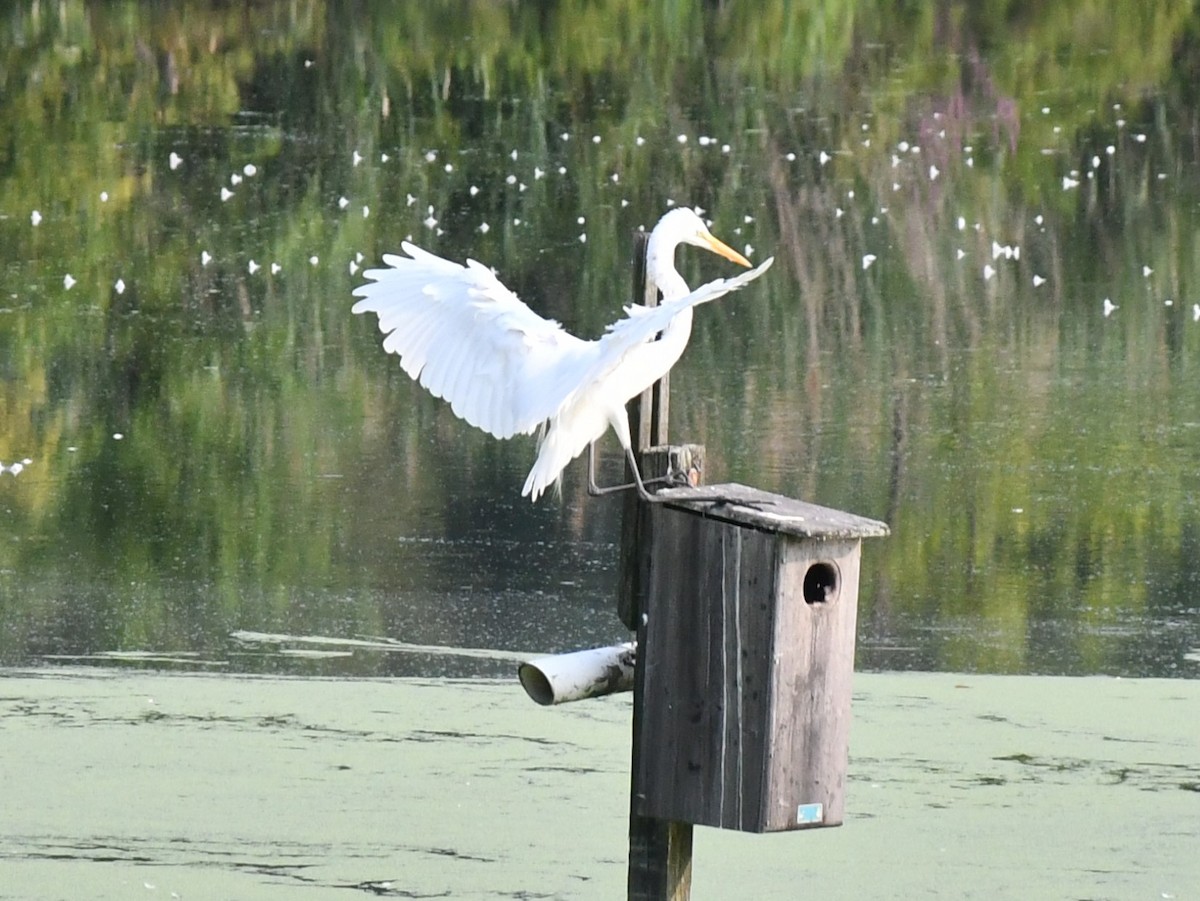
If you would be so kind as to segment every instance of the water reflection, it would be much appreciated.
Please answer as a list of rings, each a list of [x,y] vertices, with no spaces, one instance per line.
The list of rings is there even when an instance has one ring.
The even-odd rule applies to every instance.
[[[1033,7],[999,21],[986,11],[851,3],[812,18],[785,3],[696,11],[653,3],[631,15],[622,2],[553,5],[361,4],[354,18],[316,0],[232,10],[221,4],[17,4],[0,19],[0,117],[10,140],[0,168],[0,242],[6,248],[0,318],[0,512],[0,661],[142,650],[239,668],[337,672],[478,672],[485,664],[362,650],[348,657],[278,656],[230,638],[240,630],[505,649],[554,649],[623,638],[611,611],[618,504],[588,501],[571,472],[562,504],[526,505],[518,495],[533,445],[495,440],[463,426],[379,353],[372,326],[347,314],[357,270],[408,237],[447,256],[488,261],[531,306],[577,333],[594,336],[626,300],[630,233],[675,200],[710,209],[715,231],[752,255],[780,258],[755,293],[702,313],[673,383],[673,435],[708,444],[715,479],[730,478],[889,521],[893,537],[866,550],[860,664],[871,667],[1196,675],[1198,487],[1197,177],[1194,14],[1181,4]],[[680,261],[692,284],[716,273],[695,254]]]

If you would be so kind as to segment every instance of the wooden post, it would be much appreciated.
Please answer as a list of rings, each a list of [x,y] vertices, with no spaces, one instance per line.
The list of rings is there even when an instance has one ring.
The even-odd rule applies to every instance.
[[[627,896],[630,901],[686,901],[690,897],[693,826],[689,823],[641,816],[638,752],[644,705],[645,655],[639,651],[636,659],[633,706],[629,847]],[[649,512],[635,492],[627,492],[622,522],[621,573],[619,580],[618,612],[626,626],[637,633],[639,649],[644,647],[645,627],[641,613],[649,566],[650,545],[648,540]],[[647,449],[667,442],[669,380],[665,377],[629,404],[632,439],[642,473],[656,474],[663,471],[661,455],[655,459]],[[637,233],[634,243],[633,296],[651,307],[658,303],[658,290],[646,277],[647,234]]]

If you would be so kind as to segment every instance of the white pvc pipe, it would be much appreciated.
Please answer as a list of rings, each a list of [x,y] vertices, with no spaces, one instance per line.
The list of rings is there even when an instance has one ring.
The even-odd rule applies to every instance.
[[[619,645],[540,657],[521,664],[517,671],[520,682],[532,700],[542,705],[551,705],[630,690],[633,688],[636,647],[635,643],[624,643]]]

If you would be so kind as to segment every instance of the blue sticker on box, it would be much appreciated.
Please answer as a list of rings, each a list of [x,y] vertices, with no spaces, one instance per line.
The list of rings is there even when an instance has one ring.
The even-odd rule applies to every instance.
[[[800,804],[797,809],[796,825],[805,825],[818,824],[823,822],[823,803]]]

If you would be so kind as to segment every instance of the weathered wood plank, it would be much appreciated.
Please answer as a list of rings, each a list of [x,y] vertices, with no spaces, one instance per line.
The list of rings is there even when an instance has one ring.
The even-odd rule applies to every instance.
[[[666,489],[659,493],[670,499],[668,506],[690,510],[708,517],[755,528],[802,537],[826,539],[880,537],[890,534],[890,528],[884,523],[842,511],[813,504],[735,483],[707,485],[701,489],[685,488]],[[712,496],[721,496],[722,501],[712,501]]]
[[[691,823],[666,821],[644,817],[639,812],[638,755],[642,729],[645,669],[643,653],[638,654],[635,674],[629,829],[630,839],[627,892],[630,901],[686,901],[690,896],[693,828]],[[646,622],[641,615],[650,550],[646,506],[631,490],[624,500],[618,604],[618,612],[624,624],[638,635],[640,648]],[[661,446],[667,443],[669,382],[665,377],[631,403],[630,418],[633,443],[642,473],[659,474],[659,463],[642,452],[651,446]],[[645,275],[648,236],[642,233],[635,237],[633,298],[641,297],[646,305],[655,306],[658,300],[658,289]]]

